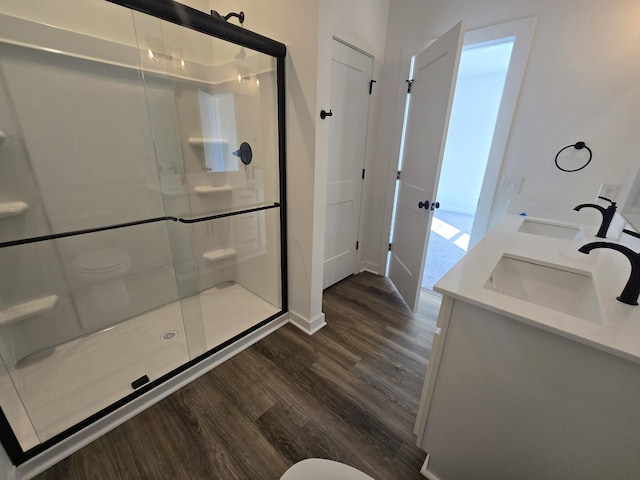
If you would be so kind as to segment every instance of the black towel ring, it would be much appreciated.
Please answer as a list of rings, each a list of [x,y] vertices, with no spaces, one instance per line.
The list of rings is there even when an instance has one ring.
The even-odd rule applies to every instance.
[[[562,171],[567,172],[575,172],[584,169],[591,161],[593,156],[592,151],[583,141],[579,141],[572,145],[569,145],[563,148],[556,154],[555,159],[555,163],[556,167]],[[586,149],[589,153],[589,157],[585,164],[575,169],[566,169],[560,166],[558,162],[558,158],[561,153],[565,150],[572,147],[573,147],[577,150]]]

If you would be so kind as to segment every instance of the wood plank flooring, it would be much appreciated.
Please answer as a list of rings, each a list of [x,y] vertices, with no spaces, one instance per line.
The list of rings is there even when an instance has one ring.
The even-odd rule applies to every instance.
[[[136,480],[141,479],[170,480],[276,480],[295,462],[311,457],[329,458],[354,466],[378,480],[424,480],[418,472],[426,455],[416,447],[413,428],[440,302],[436,296],[424,292],[419,313],[415,316],[407,309],[388,279],[365,273],[348,278],[324,291],[323,307],[328,325],[310,337],[289,324],[38,476],[37,480]]]

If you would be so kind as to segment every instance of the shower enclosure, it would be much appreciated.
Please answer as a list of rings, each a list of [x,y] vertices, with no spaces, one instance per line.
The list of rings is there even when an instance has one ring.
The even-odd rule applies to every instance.
[[[113,1],[83,0],[80,15],[89,15],[101,31],[91,31],[91,22],[59,23],[29,10],[29,2],[16,2],[19,13],[0,8],[0,306],[0,434],[4,448],[17,465],[175,375],[286,313],[286,271],[284,189],[284,45],[170,0]],[[60,11],[68,10],[68,2],[59,0]]]

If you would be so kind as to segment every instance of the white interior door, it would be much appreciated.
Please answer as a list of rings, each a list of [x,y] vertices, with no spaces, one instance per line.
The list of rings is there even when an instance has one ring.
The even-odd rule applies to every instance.
[[[356,247],[358,238],[366,138],[369,110],[369,84],[372,74],[373,58],[339,41],[334,39],[332,50],[331,107],[333,115],[324,120],[330,122],[328,171],[323,289],[356,272],[357,266],[357,252]]]
[[[437,186],[441,167],[464,34],[463,22],[454,27],[415,57],[404,140],[404,149],[401,171],[389,272],[389,276],[409,307],[416,312],[426,254],[433,208],[436,201]]]

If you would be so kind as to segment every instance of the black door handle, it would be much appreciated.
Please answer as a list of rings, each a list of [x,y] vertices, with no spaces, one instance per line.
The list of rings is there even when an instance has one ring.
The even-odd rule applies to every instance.
[[[430,205],[429,201],[425,201],[425,202],[420,201],[418,204],[418,208],[425,208],[423,209],[428,210]]]
[[[323,120],[327,117],[331,117],[333,114],[331,108],[327,113],[325,110],[321,110],[320,115],[321,119],[323,119]]]
[[[440,206],[439,202],[436,201],[431,204],[431,210],[438,209]]]

